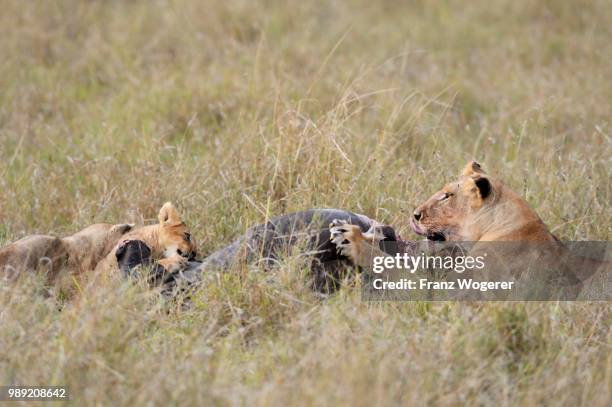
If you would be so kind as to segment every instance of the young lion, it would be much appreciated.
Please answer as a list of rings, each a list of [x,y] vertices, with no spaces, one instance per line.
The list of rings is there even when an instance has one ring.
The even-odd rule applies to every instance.
[[[554,236],[526,201],[502,182],[486,174],[477,162],[471,160],[465,167],[458,179],[447,184],[415,209],[410,225],[414,232],[430,241],[470,242],[470,254],[474,255],[494,251],[495,258],[490,257],[491,271],[509,270],[508,274],[516,277],[525,278],[526,274],[521,275],[533,259],[537,259],[538,268],[554,271],[557,275],[555,281],[564,286],[575,286],[579,292],[582,283],[587,282],[597,270],[609,269],[610,264],[572,256],[565,246]],[[335,221],[330,224],[331,239],[340,253],[350,258],[358,266],[371,267],[374,257],[389,255],[380,250],[374,244],[377,240],[375,235],[364,235],[360,229],[341,221]],[[404,251],[416,250],[416,242],[400,242]],[[608,284],[605,277],[597,283],[600,287]]]
[[[75,275],[81,274],[88,270],[93,270],[99,261],[107,255],[125,233],[129,232],[132,228],[133,224],[115,224],[101,223],[92,225],[73,235],[63,238],[47,235],[33,235],[25,237],[11,244],[0,250],[0,269],[5,277],[14,278],[22,272],[39,270],[46,272],[49,284],[55,282],[60,272],[64,269]]]
[[[159,264],[170,271],[178,270],[185,266],[189,259],[194,259],[196,255],[196,247],[188,228],[181,218],[177,210],[171,202],[166,202],[162,207],[158,215],[159,224],[139,227],[124,235],[121,240],[96,267],[96,271],[106,273],[119,270],[116,252],[126,242],[135,240],[142,241],[150,248],[152,258],[158,260]]]

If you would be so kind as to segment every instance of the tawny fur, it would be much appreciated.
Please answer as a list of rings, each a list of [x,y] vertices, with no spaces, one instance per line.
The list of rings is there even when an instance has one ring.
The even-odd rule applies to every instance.
[[[63,270],[71,275],[79,275],[89,270],[93,270],[101,259],[109,253],[126,232],[130,231],[133,225],[129,224],[114,224],[101,223],[89,226],[73,235],[61,238],[47,235],[34,235],[25,237],[7,246],[0,250],[0,270],[6,278],[12,279],[24,272],[31,272],[36,271],[46,273],[49,284],[53,284]]]
[[[450,241],[555,241],[556,239],[548,230],[546,226],[526,201],[502,182],[485,174],[478,163],[472,161],[467,164],[458,180],[448,183],[415,210],[420,216],[415,229],[421,229],[423,235],[438,233],[443,234]],[[479,181],[488,184],[488,195],[483,198],[478,187]]]

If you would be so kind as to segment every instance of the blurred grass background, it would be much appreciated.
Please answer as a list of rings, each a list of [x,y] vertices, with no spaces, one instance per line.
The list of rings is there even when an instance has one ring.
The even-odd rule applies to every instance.
[[[393,224],[408,239],[407,214],[473,157],[521,193],[560,239],[610,240],[612,71],[612,4],[608,1],[357,1],[353,2],[147,1],[5,1],[0,1],[0,244],[33,233],[70,233],[93,222],[153,222],[160,204],[169,199],[180,205],[204,254],[269,216],[312,207],[340,207]],[[131,404],[144,402],[240,404],[251,399],[259,404],[398,403],[464,404],[607,404],[611,398],[612,368],[609,304],[363,304],[354,286],[323,302],[307,290],[299,262],[289,262],[268,274],[238,270],[211,282],[193,309],[169,311],[160,299],[138,287],[89,288],[83,300],[63,305],[61,313],[54,301],[33,294],[32,284],[2,290],[0,320],[0,383],[69,384],[78,402]]]

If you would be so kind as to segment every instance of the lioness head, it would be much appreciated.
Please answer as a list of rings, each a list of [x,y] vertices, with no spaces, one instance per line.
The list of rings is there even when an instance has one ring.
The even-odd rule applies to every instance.
[[[426,201],[415,209],[411,222],[411,226],[414,232],[431,240],[461,240],[462,227],[467,217],[479,211],[495,194],[494,188],[491,182],[477,162],[471,160],[464,169],[458,180],[448,183],[440,190],[434,194]]]
[[[536,213],[530,208],[525,200],[500,181],[486,174],[479,163],[471,160],[464,168],[458,179],[449,183],[416,208],[411,219],[411,226],[414,232],[431,240],[461,241],[502,240],[506,241],[521,240],[555,240]]]
[[[169,257],[175,254],[192,259],[196,257],[196,248],[195,243],[186,224],[182,220],[177,210],[171,202],[166,202],[160,210],[158,217],[160,224],[158,239],[159,243],[164,249],[164,256]]]

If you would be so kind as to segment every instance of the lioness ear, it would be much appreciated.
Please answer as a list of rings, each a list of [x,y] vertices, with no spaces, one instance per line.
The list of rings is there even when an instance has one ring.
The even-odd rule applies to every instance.
[[[158,217],[161,225],[167,225],[178,224],[182,222],[181,218],[177,210],[171,202],[166,202],[160,210]]]
[[[118,233],[122,235],[132,230],[135,225],[135,224],[131,223],[133,224],[117,224],[112,226],[110,230],[110,233]]]
[[[483,174],[485,173],[481,166],[478,162],[472,160],[467,163],[462,172],[463,177],[464,176],[470,176],[476,174]]]
[[[474,177],[474,182],[479,191],[480,195],[483,200],[485,199],[491,194],[492,188],[490,181],[485,177],[476,177],[475,179]]]

